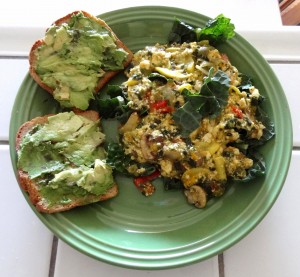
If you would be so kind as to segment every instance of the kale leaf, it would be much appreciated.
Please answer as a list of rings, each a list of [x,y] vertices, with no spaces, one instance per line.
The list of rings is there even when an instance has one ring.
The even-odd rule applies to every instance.
[[[173,118],[178,126],[181,128],[181,132],[183,136],[183,137],[187,137],[190,133],[199,127],[199,124],[202,118],[202,116],[194,107],[191,103],[192,102],[188,101],[183,106],[176,110],[173,114]]]
[[[214,19],[209,20],[203,29],[198,28],[195,30],[197,34],[197,39],[198,41],[205,40],[209,40],[212,45],[215,45],[224,42],[229,39],[233,37],[235,34],[234,30],[235,28],[234,24],[232,24],[230,19],[226,17],[222,14],[220,14]]]
[[[122,148],[121,144],[114,142],[110,142],[107,147],[107,158],[106,162],[117,172],[125,174],[128,174],[126,167],[128,167],[130,163],[131,158],[127,155],[125,155],[123,147]]]
[[[258,106],[256,112],[256,117],[265,127],[263,130],[263,134],[261,138],[259,140],[253,139],[251,139],[247,141],[249,143],[249,147],[253,148],[264,144],[268,141],[274,136],[275,136],[275,127],[273,122],[269,117],[263,110],[260,106]]]
[[[230,79],[227,74],[219,70],[216,73],[212,78],[211,76],[213,72],[213,68],[210,69],[209,75],[206,79],[202,87],[201,86],[200,94],[196,96],[192,94],[186,98],[193,103],[197,103],[198,109],[201,114],[204,117],[208,116],[212,118],[216,117],[220,114],[222,110],[227,104],[229,93],[228,91],[230,86]],[[198,97],[197,101],[194,97]]]
[[[213,68],[210,68],[209,75],[206,79],[199,93],[192,93],[186,89],[182,92],[184,93],[186,102],[183,106],[179,108],[173,113],[173,117],[177,125],[181,127],[182,135],[186,137],[190,133],[194,130],[199,127],[200,122],[203,117],[207,117],[214,118],[218,116],[221,112],[223,108],[227,105],[229,95],[228,91],[230,84],[230,80],[226,73],[218,70],[213,77]]]
[[[253,161],[253,166],[247,171],[247,175],[245,178],[241,179],[235,179],[235,181],[244,182],[248,182],[260,176],[264,176],[266,171],[266,168],[265,161],[262,155],[258,152],[257,152],[252,151],[248,153],[248,157],[252,159]]]
[[[253,86],[253,82],[252,78],[245,74],[241,73],[240,72],[238,76],[241,78],[241,82],[239,86],[238,87],[239,90],[242,91],[249,90],[249,88]]]
[[[114,118],[118,119],[122,123],[126,122],[132,112],[132,111],[128,106],[127,104],[128,102],[123,91],[121,87],[117,85],[110,85],[109,84],[107,93],[109,97],[107,98],[101,98],[98,96],[96,96],[96,101],[97,107],[99,114],[101,117],[106,119],[110,118]]]
[[[180,190],[184,188],[183,184],[181,180],[182,179],[179,179],[163,177],[162,179],[163,181],[164,188],[166,191],[169,190]]]
[[[168,40],[169,43],[178,43],[182,44],[184,42],[192,42],[197,41],[197,35],[195,31],[195,28],[176,18],[173,24],[172,29],[169,35]]]
[[[234,24],[231,23],[229,18],[225,17],[222,13],[214,19],[209,19],[204,28],[196,28],[178,19],[175,19],[173,26],[168,38],[168,43],[178,43],[198,41],[205,40],[209,40],[211,45],[216,45],[226,41],[234,36],[235,34],[234,30],[235,28]]]
[[[139,169],[143,168],[143,173],[138,175],[142,176],[146,176],[149,175],[155,171],[156,171],[156,167],[154,165],[146,163],[137,163],[131,159],[129,155],[126,155],[123,148],[121,144],[116,142],[110,142],[107,147],[106,152],[107,150],[107,157],[106,162],[113,168],[115,173],[116,172],[121,173],[125,175],[130,175],[127,169],[130,166],[135,165],[137,169]]]

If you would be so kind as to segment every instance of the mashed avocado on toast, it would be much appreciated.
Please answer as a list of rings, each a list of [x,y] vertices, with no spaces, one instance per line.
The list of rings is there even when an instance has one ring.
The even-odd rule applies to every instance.
[[[64,206],[81,199],[81,204],[89,204],[91,195],[97,197],[105,194],[114,184],[111,167],[105,163],[105,152],[101,145],[104,141],[105,135],[99,131],[99,120],[92,120],[84,116],[75,114],[74,112],[64,112],[51,116],[47,117],[47,122],[43,124],[35,124],[22,138],[18,151],[18,169],[27,174],[27,178],[36,185],[40,200],[49,208],[59,205]]]
[[[104,22],[94,17],[82,12],[78,12],[71,15],[58,24],[53,24],[48,29],[41,43],[34,46],[34,59],[32,61],[35,73],[38,77],[38,82],[49,88],[55,99],[64,107],[75,107],[85,111],[88,107],[89,101],[94,98],[94,94],[99,82],[99,79],[104,78],[107,72],[113,72],[123,70],[129,55],[129,50],[121,44],[112,31],[106,26]]]

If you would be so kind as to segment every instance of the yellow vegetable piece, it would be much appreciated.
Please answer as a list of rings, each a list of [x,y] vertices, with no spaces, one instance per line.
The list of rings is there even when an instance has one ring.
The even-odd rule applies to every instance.
[[[192,85],[188,83],[184,83],[186,84],[183,84],[178,87],[178,91],[181,92],[185,89],[191,90],[192,89]]]
[[[174,79],[178,79],[181,80],[186,79],[192,75],[190,74],[184,74],[183,75],[182,70],[172,70],[167,68],[161,67],[155,67],[155,70],[166,77]]]
[[[210,142],[212,143],[204,142],[197,142],[196,147],[197,150],[200,151],[207,151],[212,155],[216,153],[219,149],[220,148],[220,144],[216,142]]]
[[[127,85],[129,86],[133,86],[138,84],[139,82],[139,81],[134,79],[130,79],[127,81]]]
[[[186,70],[189,74],[190,73],[194,72],[195,68],[193,60],[192,62],[191,62],[187,65]]]
[[[225,161],[224,157],[220,156],[213,158],[215,165],[217,173],[217,176],[219,180],[226,180],[227,178],[225,168]]]
[[[240,90],[235,86],[230,86],[229,91],[229,93],[232,93],[241,94]]]
[[[210,173],[209,169],[197,167],[199,168],[192,168],[187,170],[183,173],[182,178],[181,178],[185,188],[189,188],[194,185],[198,183],[198,181],[202,179],[206,179],[209,175]]]
[[[166,52],[175,52],[180,50],[180,48],[178,47],[168,47],[167,49],[166,47]]]

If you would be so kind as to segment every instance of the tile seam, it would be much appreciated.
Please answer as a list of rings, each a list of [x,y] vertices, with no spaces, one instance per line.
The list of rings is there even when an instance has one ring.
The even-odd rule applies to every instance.
[[[52,245],[50,260],[49,267],[49,272],[48,277],[54,277],[55,271],[56,260],[57,254],[58,238],[55,236],[53,236]]]
[[[224,257],[223,253],[222,253],[218,255],[218,265],[219,277],[225,277],[225,270]]]

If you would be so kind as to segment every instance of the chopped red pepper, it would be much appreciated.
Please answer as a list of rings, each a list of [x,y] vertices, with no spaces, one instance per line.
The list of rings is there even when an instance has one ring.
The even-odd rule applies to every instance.
[[[239,108],[236,106],[231,106],[231,108],[236,117],[237,117],[241,119],[243,118],[243,113],[240,108]]]
[[[147,176],[145,176],[134,178],[134,183],[137,188],[146,196],[152,195],[154,193],[155,189],[155,187],[149,182],[160,176],[160,171],[157,170],[151,174]]]
[[[160,100],[155,102],[151,104],[150,105],[150,111],[157,111],[161,113],[169,113],[173,111],[173,108],[170,106],[169,105],[167,100]]]
[[[140,186],[139,185],[150,181],[155,179],[160,176],[160,172],[161,171],[157,170],[155,171],[149,175],[145,176],[141,176],[141,177],[134,178],[134,183],[136,186]]]

